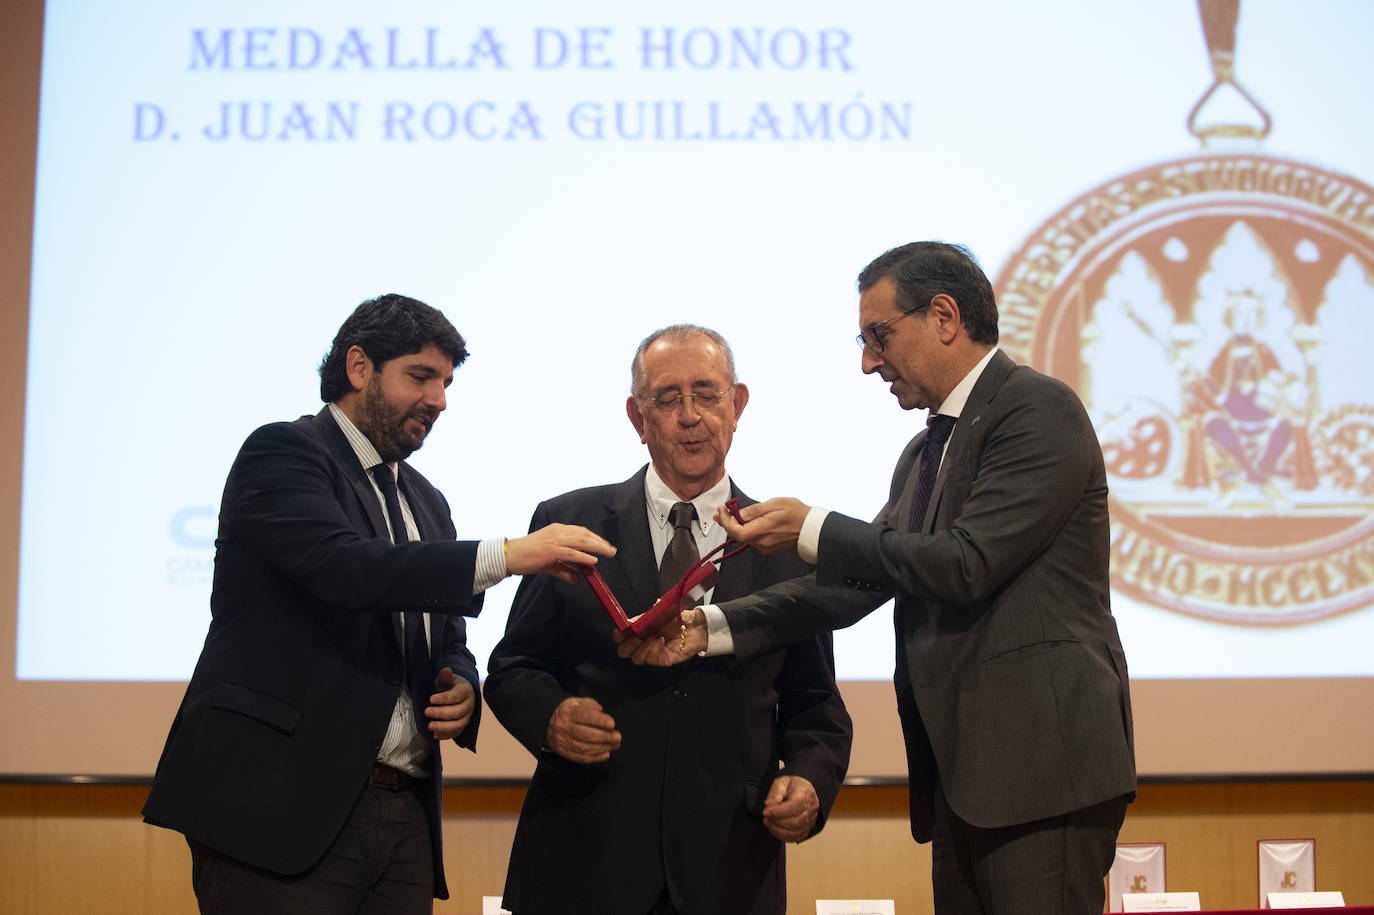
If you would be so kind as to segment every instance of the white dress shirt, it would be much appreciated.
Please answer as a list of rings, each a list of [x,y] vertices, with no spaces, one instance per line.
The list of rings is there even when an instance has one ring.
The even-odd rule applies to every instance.
[[[710,488],[691,500],[681,500],[665,483],[651,463],[645,476],[645,492],[650,531],[656,564],[660,564],[673,534],[670,516],[672,506],[679,501],[690,501],[696,510],[697,517],[691,528],[699,556],[704,556],[725,542],[726,536],[723,528],[714,521],[715,512],[730,498],[731,486],[728,474]],[[712,588],[702,600],[709,600]]]
[[[378,761],[417,777],[425,777],[428,773],[425,765],[428,755],[427,743],[417,726],[412,701],[403,676],[391,718],[377,757]],[[389,517],[384,498],[372,474],[372,469],[382,464],[392,475],[398,475],[397,464],[385,464],[371,441],[357,428],[340,408],[331,403],[328,408],[363,467],[389,525],[394,528],[395,521]],[[474,578],[473,593],[478,594],[506,577],[503,538],[493,538],[479,542]],[[406,495],[398,488],[402,519],[410,541],[419,541],[421,537]],[[422,613],[426,641],[432,650],[430,627],[430,613]]]
[[[960,381],[936,410],[937,414],[959,417],[976,383],[998,349],[994,346],[982,358]],[[702,654],[709,656],[734,653],[733,637],[724,613],[714,605],[702,606],[708,631],[708,647]],[[814,565],[818,560],[820,531],[830,510],[812,506],[805,519],[798,536],[797,553],[805,561]],[[941,463],[948,451],[952,435],[945,443],[941,456]]]

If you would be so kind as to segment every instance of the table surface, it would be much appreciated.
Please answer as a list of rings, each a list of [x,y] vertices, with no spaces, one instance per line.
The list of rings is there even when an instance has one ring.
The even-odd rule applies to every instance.
[[[1374,907],[1368,906],[1346,906],[1344,907],[1323,907],[1315,908],[1311,907],[1278,909],[1239,909],[1217,910],[1203,910],[1195,915],[1273,915],[1273,913],[1284,913],[1284,915],[1339,915],[1343,913],[1347,915],[1374,915]]]

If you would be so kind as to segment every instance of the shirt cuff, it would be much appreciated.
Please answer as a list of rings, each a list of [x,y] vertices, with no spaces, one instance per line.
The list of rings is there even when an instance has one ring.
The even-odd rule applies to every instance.
[[[703,613],[708,629],[706,650],[699,653],[703,656],[711,656],[728,655],[734,653],[733,637],[724,613],[718,606],[707,604],[699,608]]]
[[[505,538],[492,538],[479,541],[475,563],[473,583],[473,594],[477,595],[505,579],[508,574],[505,558]]]
[[[799,532],[797,546],[797,553],[803,561],[815,565],[818,560],[819,539],[822,526],[830,511],[822,508],[814,507],[809,511]]]

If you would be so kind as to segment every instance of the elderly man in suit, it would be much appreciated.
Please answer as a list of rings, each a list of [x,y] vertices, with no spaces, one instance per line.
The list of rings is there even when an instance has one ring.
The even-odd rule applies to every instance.
[[[538,760],[516,830],[503,904],[518,915],[776,915],[786,909],[783,842],[803,840],[821,829],[848,766],[852,724],[837,691],[829,633],[758,654],[745,664],[721,657],[676,670],[636,669],[619,660],[609,637],[612,622],[588,583],[568,584],[540,576],[524,579],[513,604],[505,636],[492,654],[484,694],[494,714]],[[633,359],[628,416],[649,450],[650,464],[622,483],[577,490],[539,505],[531,527],[557,522],[583,525],[617,544],[618,554],[598,566],[611,590],[623,602],[647,604],[678,580],[682,559],[705,555],[726,538],[712,516],[730,497],[749,502],[725,471],[725,459],[749,389],[737,381],[730,349],[719,333],[681,324],[647,337]],[[807,568],[795,554],[768,557],[748,551],[723,562],[713,596],[728,599],[800,574]]]
[[[445,497],[404,460],[423,443],[446,406],[446,389],[467,353],[464,341],[440,311],[394,293],[362,303],[341,327],[320,369],[323,410],[313,416],[263,426],[248,437],[230,471],[222,499],[211,601],[212,619],[202,652],[172,726],[143,813],[149,822],[184,832],[192,852],[192,884],[203,913],[429,913],[434,897],[447,898],[440,843],[441,739],[474,750],[479,716],[478,677],[461,616],[477,616],[484,589],[510,574],[553,573],[571,578],[567,561],[590,562],[615,552],[603,539],[581,528],[553,526],[519,539],[458,542]]]
[[[917,841],[933,841],[934,902],[939,915],[1099,913],[1120,825],[1136,784],[1126,663],[1109,603],[1107,484],[1101,450],[1081,402],[1067,386],[1008,359],[998,348],[997,311],[990,283],[965,248],[924,241],[896,248],[878,257],[859,275],[862,369],[883,378],[903,409],[930,409],[929,427],[912,440],[897,463],[886,507],[872,523],[779,498],[742,510],[743,525],[718,514],[729,535],[768,552],[796,550],[817,566],[813,576],[715,607],[686,611],[682,635],[623,642],[620,653],[651,664],[691,663],[700,648],[708,655],[733,652],[740,661],[790,640],[850,623],[895,596],[896,690],[909,765],[911,826]]]

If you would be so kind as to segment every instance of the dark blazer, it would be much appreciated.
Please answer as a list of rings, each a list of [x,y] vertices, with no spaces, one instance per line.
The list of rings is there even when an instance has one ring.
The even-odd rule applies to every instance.
[[[847,768],[852,730],[834,680],[832,651],[828,633],[740,663],[731,658],[697,659],[671,669],[636,667],[616,656],[611,621],[586,582],[567,585],[545,575],[523,579],[512,606],[505,636],[492,653],[485,688],[487,702],[500,721],[538,760],[517,827],[505,886],[504,907],[523,915],[641,915],[651,909],[667,879],[682,915],[741,915],[784,912],[786,902],[783,846],[768,833],[759,817],[769,786],[779,772],[806,777],[815,786],[822,807],[815,829],[821,829]],[[598,564],[608,584],[630,616],[648,607],[659,593],[641,470],[627,482],[571,492],[538,506],[530,528],[556,522],[583,524],[617,545],[618,555]],[[569,762],[543,748],[548,722],[559,703],[572,696],[595,698],[615,720],[624,742],[607,763],[584,765]],[[735,597],[806,571],[796,554],[768,558],[751,549],[723,564],[714,595]]]
[[[454,542],[455,531],[444,496],[410,466],[401,463],[399,480],[424,541],[392,546],[381,505],[355,453],[327,408],[316,416],[260,427],[245,441],[225,483],[216,548],[210,625],[203,649],[167,739],[143,816],[240,861],[285,875],[301,874],[321,859],[363,789],[388,725],[401,681],[402,659],[395,610],[429,610],[432,668],[450,667],[477,687],[478,676],[460,615],[476,615],[483,601],[472,594],[476,543]],[[441,856],[439,803],[441,759],[437,742],[431,742],[431,783],[424,794],[435,861],[435,895],[447,899]],[[456,741],[474,750],[479,713]]]
[[[1072,390],[998,352],[980,376],[953,432],[922,529],[908,534],[907,520],[924,433],[907,445],[893,475],[888,504],[873,524],[832,512],[821,529],[816,577],[732,602],[724,607],[741,658],[808,633],[846,625],[893,595],[899,660],[894,678],[909,764],[912,833],[920,842],[931,839],[933,781],[937,773],[953,811],[980,828],[1008,826],[1059,815],[1132,793],[1135,787],[1132,722],[1126,662],[1109,605],[1107,483],[1101,450],[1083,406]]]

